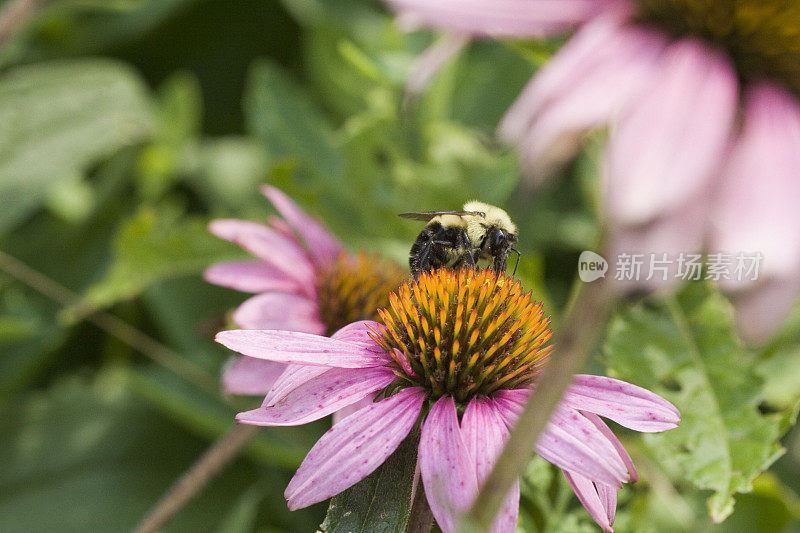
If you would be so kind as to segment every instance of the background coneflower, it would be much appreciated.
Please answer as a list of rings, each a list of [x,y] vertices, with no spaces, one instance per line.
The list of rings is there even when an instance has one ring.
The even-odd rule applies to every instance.
[[[388,304],[388,293],[397,287],[406,275],[394,262],[364,252],[354,255],[347,252],[339,241],[321,224],[305,213],[286,195],[275,187],[263,186],[262,191],[284,218],[272,217],[267,225],[243,220],[215,220],[210,225],[211,232],[222,238],[238,244],[255,256],[256,260],[230,262],[214,265],[205,271],[205,279],[212,283],[256,294],[240,305],[231,317],[238,326],[248,329],[277,329],[329,335],[351,322],[378,317],[375,310]],[[263,395],[267,393],[287,365],[242,356],[229,367],[222,378],[225,391],[232,394]]]
[[[387,0],[408,22],[443,28],[474,36],[517,37],[553,36],[578,27],[573,37],[532,80],[509,111],[500,127],[501,136],[518,144],[534,181],[541,182],[578,151],[585,131],[610,123],[604,189],[606,213],[611,227],[610,252],[644,252],[676,254],[707,248],[710,252],[763,253],[764,260],[758,280],[722,280],[723,287],[733,295],[739,330],[754,341],[768,337],[780,324],[800,290],[800,212],[795,208],[800,194],[800,34],[797,30],[800,3],[776,0],[672,1],[628,0],[447,0],[436,2],[417,0]],[[647,289],[665,285],[664,279],[639,280]]]
[[[382,323],[363,321],[348,325],[330,338],[301,332],[236,330],[218,333],[217,342],[250,357],[294,365],[276,383],[260,408],[237,415],[238,422],[263,426],[297,425],[313,421],[378,392],[376,401],[347,417],[326,433],[308,454],[284,493],[292,510],[325,500],[365,478],[396,450],[420,416],[424,417],[419,448],[419,466],[427,500],[442,531],[455,532],[459,513],[470,505],[500,451],[519,411],[548,358],[551,332],[540,303],[532,301],[531,293],[524,293],[519,282],[490,270],[453,272],[445,269],[421,275],[419,281],[406,283],[390,298],[390,307],[381,311]],[[676,427],[680,415],[671,404],[656,394],[621,381],[597,376],[577,376],[536,447],[538,454],[563,469],[580,500],[602,528],[610,530],[616,506],[616,487],[637,477],[631,459],[598,414],[638,431],[661,431]],[[494,531],[515,531],[519,504],[519,486],[517,482],[496,519]]]

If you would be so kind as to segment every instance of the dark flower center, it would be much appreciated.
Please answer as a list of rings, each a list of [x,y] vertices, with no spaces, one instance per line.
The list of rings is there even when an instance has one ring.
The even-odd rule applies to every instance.
[[[427,388],[433,400],[450,393],[462,406],[477,394],[487,395],[501,388],[515,388],[531,384],[547,360],[551,346],[545,346],[551,335],[548,317],[543,316],[541,303],[532,301],[530,292],[524,294],[518,281],[490,270],[463,269],[457,272],[441,269],[434,272],[422,273],[418,282],[409,281],[390,296],[390,308],[378,311],[386,329],[374,339],[392,356],[395,373],[407,384]]]
[[[676,38],[695,36],[712,43],[727,52],[744,82],[765,77],[782,83],[800,96],[800,0],[637,0],[637,21],[661,28]]]
[[[395,263],[362,252],[355,256],[343,253],[327,268],[317,273],[317,296],[321,318],[327,328],[326,334],[330,335],[345,325],[361,320],[378,320],[377,310],[389,305],[389,294],[399,286],[407,276]]]

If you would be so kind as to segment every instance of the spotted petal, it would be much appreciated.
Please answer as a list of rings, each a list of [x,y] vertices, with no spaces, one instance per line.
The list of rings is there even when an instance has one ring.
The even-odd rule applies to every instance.
[[[660,432],[677,427],[680,417],[678,410],[669,402],[655,393],[623,381],[603,376],[583,375],[576,375],[564,396],[563,404],[578,410],[597,414],[610,419],[628,428],[644,432]]]
[[[455,532],[459,513],[464,511],[471,503],[477,492],[477,478],[475,464],[469,449],[462,436],[454,401],[452,396],[442,396],[433,406],[423,426],[419,451],[419,466],[427,499],[437,523],[444,533]]]
[[[237,359],[230,367],[225,370],[222,381],[225,392],[229,394],[248,395],[262,395],[267,393],[286,368],[284,364],[252,358],[244,356]]]
[[[493,400],[478,397],[471,400],[467,406],[463,415],[461,425],[463,438],[474,462],[479,486],[485,481],[498,457],[508,436],[508,430],[505,424],[497,412]],[[514,532],[516,528],[519,507],[520,487],[517,479],[502,506],[491,530],[493,533]]]
[[[217,333],[215,340],[230,349],[251,357],[278,362],[347,368],[359,368],[381,366],[387,362],[386,356],[378,353],[372,348],[359,344],[301,332],[272,330],[230,330]]]
[[[370,474],[392,454],[410,431],[418,417],[425,397],[424,391],[419,388],[406,388],[390,398],[374,403],[341,421],[321,437],[308,454],[285,491],[290,510],[296,510],[324,500],[347,489]]]
[[[579,474],[565,470],[564,473],[570,485],[581,503],[587,510],[592,517],[604,531],[609,532],[613,531],[612,527],[616,509],[616,489],[600,483],[594,483],[589,479]]]
[[[235,419],[242,423],[264,426],[291,426],[304,424],[319,419],[360,400],[372,393],[391,384],[397,378],[388,369],[382,368],[352,369],[333,368],[320,375],[301,384],[272,405],[267,402],[257,409],[238,414]]]

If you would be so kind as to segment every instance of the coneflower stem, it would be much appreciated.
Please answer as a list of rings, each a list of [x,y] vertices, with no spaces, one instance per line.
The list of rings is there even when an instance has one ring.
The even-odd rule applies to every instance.
[[[555,338],[553,354],[538,380],[537,384],[493,469],[478,494],[472,506],[463,518],[460,527],[462,533],[484,532],[489,530],[493,521],[514,481],[526,467],[539,437],[575,373],[579,372],[585,363],[593,342],[605,323],[612,306],[613,299],[604,280],[600,279],[582,286]]]
[[[421,475],[418,479],[414,497],[406,530],[406,533],[429,533],[432,527],[434,518],[425,493],[421,477]]]

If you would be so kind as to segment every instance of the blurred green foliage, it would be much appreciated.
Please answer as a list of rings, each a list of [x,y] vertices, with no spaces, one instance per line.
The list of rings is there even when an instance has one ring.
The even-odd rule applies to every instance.
[[[0,531],[127,531],[211,442],[229,429],[235,412],[258,402],[221,397],[166,369],[85,319],[85,303],[103,308],[164,343],[213,383],[230,355],[210,341],[244,295],[205,284],[199,274],[211,263],[242,256],[239,250],[207,234],[206,223],[215,216],[265,220],[271,209],[256,191],[263,182],[279,186],[332,228],[348,247],[376,250],[402,263],[421,225],[395,217],[405,210],[454,209],[473,197],[506,207],[520,228],[520,277],[553,316],[555,327],[572,290],[577,254],[598,245],[597,186],[600,137],[593,139],[565,178],[535,195],[521,186],[517,155],[494,140],[494,130],[504,111],[555,44],[475,42],[445,66],[422,97],[407,95],[403,85],[416,56],[437,38],[426,32],[403,34],[380,4],[364,0],[230,0],[55,0],[0,48],[0,248],[79,295],[67,306],[0,272],[0,462]],[[621,308],[588,370],[609,373],[660,392],[683,411],[680,429],[646,438],[619,430],[642,474],[642,481],[621,491],[616,531],[800,531],[800,436],[792,430],[800,397],[800,312],[774,344],[758,351],[744,348],[732,332],[728,303],[706,286],[696,286],[665,302],[656,298]],[[243,455],[177,516],[167,531],[313,531],[323,520],[325,505],[289,514],[281,494],[291,473],[328,422],[262,431]],[[524,475],[520,525],[525,531],[572,532],[596,530],[560,473],[538,458]]]

